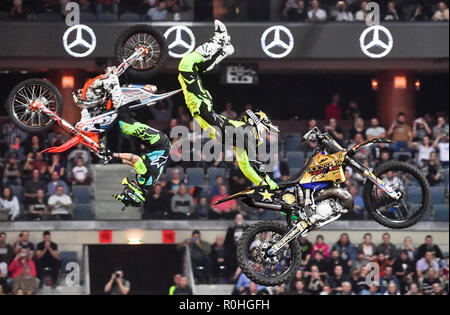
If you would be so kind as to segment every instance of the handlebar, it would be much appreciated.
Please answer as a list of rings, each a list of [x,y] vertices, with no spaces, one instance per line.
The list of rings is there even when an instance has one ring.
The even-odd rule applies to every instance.
[[[339,144],[326,133],[322,133],[317,127],[315,127],[312,129],[307,133],[303,136],[303,140],[317,142],[319,146],[325,149],[331,153],[334,153],[345,150]]]

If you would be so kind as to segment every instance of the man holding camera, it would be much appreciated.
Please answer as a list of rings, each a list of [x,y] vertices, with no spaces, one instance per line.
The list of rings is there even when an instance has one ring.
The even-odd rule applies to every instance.
[[[106,294],[113,295],[126,295],[129,293],[130,287],[130,283],[129,281],[124,279],[123,276],[123,271],[119,268],[117,268],[113,274],[112,274],[110,279],[105,286],[104,290]]]

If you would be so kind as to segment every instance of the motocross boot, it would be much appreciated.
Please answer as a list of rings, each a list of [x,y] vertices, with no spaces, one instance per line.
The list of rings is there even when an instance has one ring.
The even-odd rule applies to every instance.
[[[215,29],[214,36],[207,42],[198,47],[196,50],[203,58],[203,62],[211,61],[220,52],[226,46],[230,44],[231,39],[224,24],[218,20],[215,20]]]

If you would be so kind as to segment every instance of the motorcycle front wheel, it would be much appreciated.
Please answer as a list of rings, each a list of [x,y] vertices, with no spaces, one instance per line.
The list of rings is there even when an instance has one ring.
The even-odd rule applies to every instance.
[[[382,225],[392,229],[403,229],[411,226],[417,223],[425,214],[429,210],[430,204],[430,189],[429,184],[423,173],[415,166],[403,162],[394,161],[381,164],[373,173],[386,184],[390,186],[395,191],[401,193],[401,197],[398,201],[393,199],[376,185],[369,180],[365,183],[363,196],[366,209],[375,221]]]
[[[33,109],[31,105],[38,100],[42,102],[48,109],[60,116],[63,110],[63,102],[61,94],[55,86],[46,80],[38,79],[30,79],[21,82],[13,88],[8,97],[6,103],[6,107],[9,117],[15,124],[19,128],[27,132],[35,133],[45,131],[51,128],[56,123],[53,119],[41,111]]]
[[[286,234],[289,230],[287,226],[279,222],[272,221],[266,222],[259,222],[247,228],[242,235],[238,242],[237,251],[237,258],[239,266],[247,277],[251,280],[261,285],[268,286],[275,286],[289,281],[295,274],[299,266],[301,258],[299,243],[297,239],[293,240],[283,248],[273,255],[268,255],[268,252],[272,246]]]
[[[143,81],[157,74],[164,65],[168,57],[168,48],[166,40],[158,31],[149,25],[143,24],[139,24],[126,29],[119,37],[116,43],[115,53],[118,60],[121,63],[135,52],[139,47],[147,47],[147,54],[140,59],[136,61],[127,69],[126,74],[130,79]]]

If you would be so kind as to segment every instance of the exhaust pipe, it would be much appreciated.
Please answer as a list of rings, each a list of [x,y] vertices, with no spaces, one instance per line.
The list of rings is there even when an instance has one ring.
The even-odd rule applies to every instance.
[[[354,200],[352,196],[348,190],[336,187],[334,187],[327,190],[325,190],[314,200],[317,202],[324,201],[322,200],[333,198],[338,198],[342,203],[345,209],[349,211],[352,211],[354,206]]]

